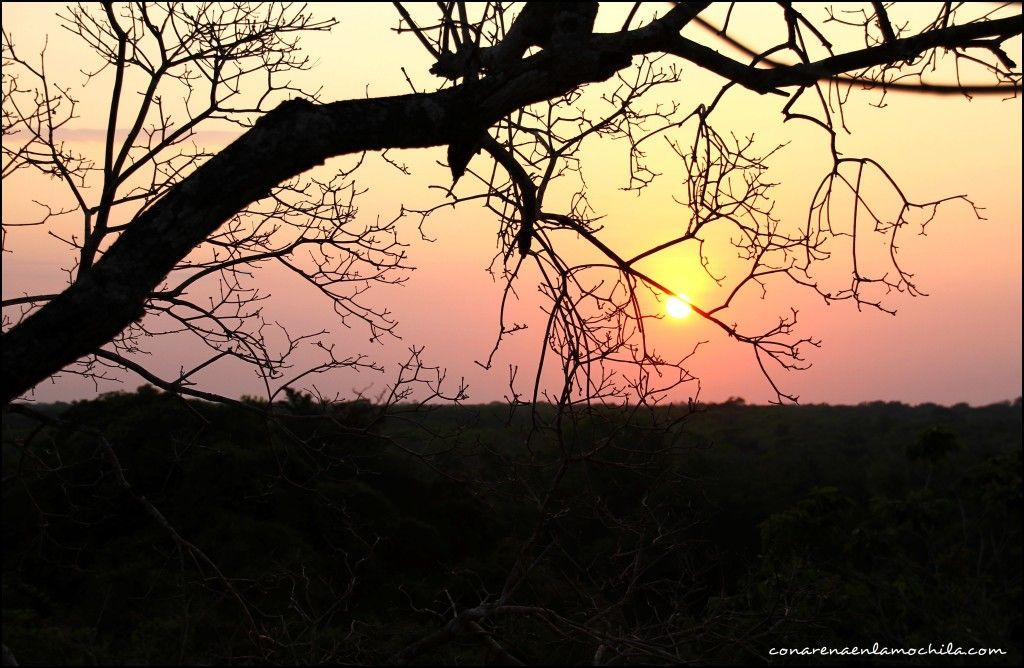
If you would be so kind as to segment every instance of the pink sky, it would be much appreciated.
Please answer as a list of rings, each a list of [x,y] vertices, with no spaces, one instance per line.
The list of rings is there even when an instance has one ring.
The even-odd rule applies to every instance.
[[[878,93],[854,93],[846,109],[851,135],[839,137],[841,151],[874,158],[887,167],[911,198],[921,201],[965,193],[983,210],[984,220],[976,220],[968,206],[954,201],[942,209],[925,236],[907,236],[899,255],[929,297],[890,296],[886,302],[899,311],[895,317],[856,309],[848,301],[825,306],[819,297],[785,286],[774,286],[763,302],[753,293],[724,319],[769,322],[794,306],[800,309],[800,332],[823,340],[822,348],[808,351],[809,370],[774,375],[781,387],[805,403],[855,403],[872,400],[984,404],[1021,395],[1021,100],[920,96],[891,93],[880,110]],[[300,332],[326,328],[338,349],[367,353],[387,367],[385,375],[369,372],[320,378],[314,384],[324,394],[381,393],[412,346],[425,346],[424,360],[446,368],[450,380],[466,379],[471,402],[500,400],[509,395],[509,366],[519,367],[517,391],[526,391],[536,370],[543,322],[533,276],[523,276],[511,319],[531,325],[505,342],[488,373],[477,365],[493,348],[502,287],[484,271],[495,252],[496,220],[469,206],[433,216],[425,229],[436,242],[423,242],[412,217],[399,226],[414,271],[404,285],[376,287],[375,303],[386,304],[400,322],[399,339],[371,345],[365,330],[340,328],[329,308],[277,270],[261,270],[257,283],[276,296],[267,306],[269,316]],[[391,5],[363,6],[316,7],[317,12],[340,20],[332,34],[308,38],[304,45],[317,61],[307,82],[323,83],[323,100],[408,93],[401,66],[423,82],[428,64],[414,38],[389,31],[398,23]],[[780,122],[782,101],[737,90],[724,102],[720,122],[738,134],[756,133],[759,147],[791,142],[773,158],[769,179],[779,183],[775,213],[784,221],[803,221],[811,193],[826,169],[822,137],[797,124]],[[584,152],[586,176],[606,228],[601,239],[619,249],[660,239],[678,211],[671,198],[682,188],[670,150],[656,163],[664,176],[642,196],[618,191],[627,176],[622,146],[597,146]],[[760,374],[750,349],[725,338],[722,332],[693,316],[683,320],[665,320],[650,327],[655,347],[667,356],[683,356],[699,341],[707,341],[688,366],[701,380],[699,399],[714,402],[734,395],[762,403],[776,396]],[[367,220],[394,218],[400,206],[420,208],[439,203],[431,184],[449,185],[450,175],[435,163],[445,156],[444,147],[391,154],[412,168],[408,177],[371,155],[356,180],[369,190],[359,201],[359,215]],[[70,256],[40,228],[15,228],[6,233],[3,261],[3,297],[61,289]],[[25,53],[38,52],[42,35],[51,34],[48,56],[51,76],[81,87],[79,51],[54,23],[54,6],[3,4],[3,26]],[[27,221],[39,213],[32,201],[53,198],[52,186],[40,177],[25,178],[3,191],[4,223]],[[95,152],[105,106],[102,87],[77,88],[83,110],[67,140]],[[249,370],[223,366],[207,374],[205,389],[234,396],[261,392]],[[668,258],[649,270],[700,305],[712,288]],[[63,377],[36,388],[37,400],[64,400],[93,396],[98,388],[79,378]],[[151,368],[169,377],[189,361],[191,351],[182,342],[154,345]],[[706,98],[715,78],[695,71],[673,94],[689,107]],[[97,390],[132,389],[142,381],[129,376],[124,384],[104,383]],[[670,397],[683,402],[697,390],[693,384]],[[207,134],[211,146],[224,144],[230,135]],[[719,264],[724,271],[732,265],[724,249]],[[1010,49],[1019,60],[1019,37]]]

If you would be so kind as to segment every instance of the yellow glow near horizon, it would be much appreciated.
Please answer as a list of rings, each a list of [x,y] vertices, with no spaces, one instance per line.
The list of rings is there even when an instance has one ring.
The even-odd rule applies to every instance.
[[[686,298],[682,296],[672,296],[667,299],[665,308],[668,315],[674,318],[679,319],[685,318],[692,313],[692,308]]]

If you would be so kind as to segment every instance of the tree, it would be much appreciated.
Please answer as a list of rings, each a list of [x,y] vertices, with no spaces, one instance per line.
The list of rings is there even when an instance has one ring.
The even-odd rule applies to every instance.
[[[365,293],[374,282],[394,280],[406,261],[392,221],[368,226],[355,219],[350,169],[326,179],[309,171],[331,157],[394,149],[445,146],[452,179],[441,204],[406,214],[425,218],[441,207],[483,202],[499,220],[499,248],[492,266],[511,292],[528,265],[538,273],[548,312],[540,366],[558,364],[562,383],[552,391],[534,382],[527,438],[518,450],[483,449],[501,472],[493,482],[458,476],[442,450],[409,449],[470,499],[497,496],[526,501],[531,518],[503,547],[502,571],[480,583],[475,605],[453,600],[432,631],[407,637],[391,659],[408,662],[457,638],[476,638],[498,661],[519,661],[494,630],[504,620],[525,619],[577,644],[596,662],[638,660],[675,662],[690,657],[688,619],[660,613],[686,605],[686,582],[659,580],[658,561],[679,553],[687,516],[678,499],[655,494],[652,481],[683,474],[662,466],[674,432],[645,407],[690,378],[682,360],[663,360],[647,343],[642,292],[671,296],[667,284],[642,269],[644,260],[678,247],[692,248],[716,281],[705,246],[711,234],[730,239],[745,264],[721,305],[690,304],[695,312],[753,350],[770,383],[775,366],[799,368],[809,337],[794,336],[795,313],[765,330],[747,330],[724,319],[735,296],[779,279],[802,285],[824,298],[888,309],[880,295],[918,290],[894,252],[904,236],[954,196],[916,203],[875,160],[844,155],[838,145],[842,100],[854,88],[1010,95],[1020,86],[1005,44],[1022,33],[1019,12],[944,5],[925,21],[904,22],[883,2],[818,20],[786,2],[773,9],[786,34],[778,44],[751,48],[727,24],[712,28],[720,46],[746,55],[729,57],[689,36],[711,3],[631,8],[617,32],[594,33],[595,7],[589,3],[489,4],[443,3],[435,8],[397,6],[398,30],[417,40],[432,59],[431,72],[410,72],[410,95],[326,102],[290,87],[288,75],[309,66],[295,49],[295,36],[331,26],[290,5],[115,5],[65,10],[65,25],[103,57],[112,84],[102,164],[69,150],[59,135],[79,104],[4,34],[4,176],[29,168],[54,176],[73,194],[72,211],[51,208],[42,225],[69,214],[81,217],[82,231],[67,240],[79,259],[63,292],[5,299],[2,379],[5,405],[61,369],[102,376],[105,363],[131,370],[162,389],[278,418],[273,436],[297,445],[304,460],[296,486],[320,494],[319,482],[351,454],[333,455],[321,444],[320,421],[365,436],[380,417],[348,422],[291,387],[306,373],[371,363],[324,347],[325,362],[311,369],[288,371],[288,356],[302,340],[286,333],[275,351],[250,273],[275,261],[319,290],[341,317],[363,321],[373,337],[386,335],[394,323]],[[582,146],[605,138],[627,142],[631,188],[641,192],[657,175],[645,158],[653,140],[667,137],[688,178],[680,228],[642,251],[626,253],[606,243],[579,173]],[[782,117],[823,130],[831,163],[800,225],[784,225],[774,216],[766,170],[772,151],[715,129],[716,114],[736,87],[779,98]],[[298,608],[309,624],[298,631],[258,613],[226,573],[130,483],[106,434],[84,434],[104,456],[118,484],[242,605],[258,659],[308,640],[311,656],[357,661],[373,654],[317,654],[316,631],[336,606]],[[169,381],[149,371],[138,353],[145,336],[184,331],[209,349],[208,359]],[[229,356],[256,366],[268,387],[262,403],[219,397],[193,386],[193,375]],[[220,119],[247,127],[238,139],[214,156],[184,148],[197,127]],[[385,404],[393,409],[417,383],[439,395],[441,372],[430,374],[415,351]],[[565,548],[571,531],[607,533],[608,560],[580,565]],[[707,70],[723,83],[710,99],[683,105],[686,67]],[[835,286],[815,278],[818,265],[840,260],[830,243],[843,238],[848,282]],[[897,203],[892,215],[874,208],[867,177],[878,178]],[[531,589],[531,576],[566,582],[557,606]],[[855,31],[864,47],[839,49],[831,29]],[[885,241],[882,264],[867,258],[867,239]],[[985,79],[977,84],[940,78],[960,69]],[[496,346],[520,327],[502,317]],[[281,465],[279,480],[295,483],[296,470]],[[762,620],[743,620],[733,628],[760,629]],[[313,590],[303,571],[285,575]],[[209,304],[198,287],[212,281]]]
[[[314,96],[295,96],[264,113],[276,100],[294,93],[279,79],[308,65],[293,49],[297,33],[331,27],[295,9],[105,7],[102,11],[76,9],[64,16],[68,27],[100,53],[114,72],[107,142],[102,168],[65,149],[58,131],[74,115],[76,102],[21,56],[5,33],[5,176],[21,168],[41,169],[64,182],[74,194],[83,232],[69,240],[81,257],[62,293],[6,299],[3,365],[4,403],[79,359],[101,360],[145,372],[130,356],[147,312],[162,313],[199,335],[215,352],[250,360],[274,377],[281,361],[267,351],[251,308],[257,293],[244,294],[237,277],[260,262],[274,257],[287,264],[300,246],[324,252],[312,268],[294,268],[326,294],[340,314],[365,319],[375,337],[389,328],[387,315],[354,298],[370,281],[383,279],[404,260],[388,225],[360,230],[346,225],[345,173],[331,183],[295,179],[329,157],[366,151],[446,145],[453,177],[458,183],[474,153],[482,150],[495,161],[490,176],[479,176],[486,199],[503,221],[503,270],[511,280],[527,257],[543,272],[553,307],[547,336],[564,360],[578,358],[574,375],[615,357],[661,365],[642,343],[644,317],[632,295],[641,286],[669,295],[672,291],[637,268],[638,262],[669,247],[700,244],[710,228],[731,226],[750,268],[732,294],[780,274],[816,290],[827,300],[848,299],[883,308],[871,287],[916,292],[912,277],[896,260],[872,273],[857,264],[856,227],[852,228],[852,279],[847,287],[823,287],[813,277],[812,266],[827,257],[826,242],[837,230],[832,194],[846,187],[856,195],[852,214],[874,216],[861,184],[866,173],[879,172],[898,192],[903,206],[894,219],[872,221],[894,249],[916,210],[933,214],[942,200],[916,204],[904,197],[880,165],[867,158],[842,157],[832,140],[833,169],[823,179],[804,230],[782,230],[771,213],[764,159],[747,144],[717,134],[711,114],[732,86],[784,97],[783,117],[810,122],[834,136],[837,121],[829,102],[845,86],[969,92],[1015,91],[1020,82],[1003,43],[1020,33],[1020,16],[988,12],[961,18],[969,9],[946,7],[921,28],[893,23],[885,6],[832,15],[830,22],[859,28],[866,46],[837,53],[820,26],[792,6],[781,8],[787,39],[746,63],[723,55],[681,34],[685,27],[700,22],[707,3],[680,4],[662,16],[642,22],[634,10],[619,32],[592,34],[593,11],[581,5],[520,14],[501,6],[476,9],[454,4],[423,29],[403,7],[402,23],[437,61],[432,71],[452,81],[437,90],[389,98],[319,103]],[[602,135],[630,140],[632,187],[642,188],[654,175],[644,163],[644,143],[676,127],[693,127],[693,142],[676,148],[688,172],[690,220],[677,238],[632,257],[622,257],[599,240],[583,191],[555,209],[547,207],[548,184],[572,165],[578,146]],[[763,332],[744,332],[718,317],[728,302],[694,311],[756,350],[760,365],[800,366],[800,347],[814,340],[791,338],[792,317]],[[645,94],[678,82],[686,62],[719,75],[726,84],[709,104],[641,112]],[[199,124],[215,118],[257,119],[243,136],[215,156],[185,154],[179,148]],[[932,84],[926,76],[944,52],[957,68],[978,68],[992,79],[980,85]],[[595,120],[568,114],[587,83],[614,81],[605,113]],[[554,237],[565,230],[580,236],[599,252],[600,262],[578,266],[562,257]],[[145,90],[124,139],[116,135],[128,76],[142,75]],[[206,276],[220,276],[224,299],[212,310],[187,301],[187,288]],[[163,113],[165,85],[179,85],[187,115],[182,123]],[[101,177],[99,202],[87,203],[82,188],[86,178]],[[253,75],[268,75],[254,103],[244,88]],[[615,280],[589,279],[600,269],[610,271]],[[579,309],[588,298],[598,303],[597,313]],[[184,389],[190,373],[165,384]],[[785,52],[798,60],[784,65],[773,60]],[[333,358],[325,364],[358,364],[362,360]],[[111,220],[118,208],[129,208],[122,222]],[[358,287],[349,293],[339,289],[355,279]],[[818,109],[802,108],[810,96]],[[725,27],[718,34],[736,44]],[[529,45],[545,47],[526,56]]]

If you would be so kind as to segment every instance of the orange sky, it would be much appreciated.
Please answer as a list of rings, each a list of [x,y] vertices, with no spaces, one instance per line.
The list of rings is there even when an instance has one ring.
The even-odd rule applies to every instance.
[[[924,237],[907,237],[900,256],[929,297],[892,296],[887,302],[899,310],[897,317],[856,309],[846,301],[826,307],[820,298],[786,286],[775,286],[763,302],[754,293],[724,319],[768,323],[794,305],[800,309],[800,332],[823,339],[822,349],[808,351],[811,370],[775,375],[782,388],[807,403],[853,403],[876,400],[984,404],[1021,395],[1021,101],[889,94],[884,109],[877,109],[878,93],[855,93],[846,108],[850,136],[840,136],[840,151],[875,158],[887,167],[911,198],[923,200],[965,193],[984,209],[984,221],[976,221],[967,206],[954,202],[942,209]],[[532,325],[506,342],[489,373],[474,363],[487,357],[495,340],[501,287],[484,271],[495,251],[495,220],[471,206],[432,217],[426,228],[434,243],[421,242],[414,219],[404,221],[401,232],[415,270],[403,286],[380,286],[375,297],[399,318],[401,340],[371,345],[362,329],[342,330],[312,294],[275,271],[262,271],[258,282],[278,296],[267,307],[275,318],[298,330],[330,329],[339,348],[369,353],[388,367],[388,373],[324,378],[315,382],[324,394],[383,391],[409,346],[425,346],[425,360],[448,368],[449,379],[466,378],[471,402],[498,401],[509,394],[509,364],[520,366],[518,391],[526,390],[538,357],[542,321],[532,275],[524,277],[511,319]],[[304,83],[323,85],[323,100],[408,93],[402,66],[419,82],[428,82],[428,63],[414,38],[390,31],[398,22],[391,5],[359,6],[316,6],[318,15],[335,15],[341,22],[330,35],[313,35],[303,42],[317,63]],[[775,213],[785,221],[803,220],[811,193],[827,167],[822,137],[798,124],[781,123],[781,100],[736,90],[724,102],[717,121],[738,134],[756,133],[759,148],[791,142],[773,158],[769,179],[779,183]],[[597,210],[606,215],[603,241],[616,248],[629,248],[663,238],[680,209],[671,200],[680,190],[677,161],[669,150],[655,159],[663,177],[642,196],[618,191],[627,176],[623,145],[586,147],[584,168]],[[659,322],[650,329],[656,348],[667,356],[683,356],[699,341],[707,341],[688,367],[701,378],[700,400],[715,401],[736,395],[759,403],[774,398],[748,347],[732,342],[697,317]],[[81,51],[55,26],[53,6],[3,3],[3,26],[24,54],[38,52],[42,37],[49,33],[48,72],[77,89],[82,113],[68,139],[93,152],[106,110],[102,86],[81,90]],[[429,184],[450,184],[442,148],[392,154],[411,168],[412,176],[402,175],[378,158],[368,159],[356,181],[370,190],[360,200],[360,217],[392,219],[400,206],[425,207],[439,202]],[[39,228],[19,228],[7,233],[3,263],[3,297],[60,289],[70,257]],[[686,257],[664,257],[645,267],[655,276],[700,304],[713,298],[711,283],[686,267]],[[38,214],[30,200],[51,198],[53,187],[37,176],[3,188],[4,222],[24,221]],[[207,389],[235,396],[259,391],[248,370],[223,368],[209,374]],[[716,79],[691,67],[671,95],[689,109],[707,98]],[[93,383],[64,378],[38,387],[35,397],[46,400],[92,396]],[[168,342],[155,349],[153,368],[169,376],[188,363],[189,347]],[[724,272],[732,266],[727,245],[712,258]],[[603,9],[602,20],[612,23],[617,6]],[[206,135],[213,147],[230,136]],[[682,401],[697,388],[672,396]],[[129,377],[126,389],[141,384]],[[1012,45],[1019,59],[1020,38]]]

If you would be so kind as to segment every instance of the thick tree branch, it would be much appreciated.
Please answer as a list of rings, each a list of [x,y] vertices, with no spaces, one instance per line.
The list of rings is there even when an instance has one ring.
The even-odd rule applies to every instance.
[[[333,157],[370,150],[426,147],[473,141],[500,118],[527,105],[561,96],[581,85],[604,80],[628,65],[632,55],[660,52],[675,54],[757,92],[773,92],[782,87],[805,86],[837,74],[907,60],[935,48],[964,48],[983,38],[1004,38],[1021,33],[1020,16],[948,27],[809,63],[762,70],[734,61],[679,35],[679,31],[709,3],[678,4],[662,18],[636,30],[595,36],[571,48],[551,48],[486,77],[435,93],[319,104],[301,100],[287,101],[265,116],[249,131],[186,178],[124,230],[99,261],[64,292],[3,335],[2,372],[4,405],[77,359],[94,352],[143,315],[147,299],[178,262],[218,228],[251,203],[268,195],[273,187]]]
[[[629,63],[629,55],[595,50],[570,62],[543,52],[522,62],[521,66],[495,76],[436,93],[338,102],[320,105],[298,99],[283,103],[227,148],[204,164],[128,227],[95,266],[66,291],[3,335],[3,400],[5,404],[65,366],[94,351],[144,315],[145,301],[174,266],[205,238],[247,205],[268,195],[271,188],[335,156],[388,148],[415,148],[444,145],[463,137],[470,127],[477,134],[517,108],[563,94],[584,83],[603,80]]]
[[[757,69],[727,57],[708,47],[676,34],[665,36],[662,50],[690,61],[740,85],[760,93],[778,93],[780,88],[796,86],[808,86],[819,80],[827,79],[843,73],[864,70],[876,66],[910,60],[934,48],[968,48],[976,40],[988,38],[1005,38],[1022,33],[1022,18],[1018,16],[1008,18],[960,25],[893,40],[874,46],[829,57],[815,62],[776,67],[771,69]]]

